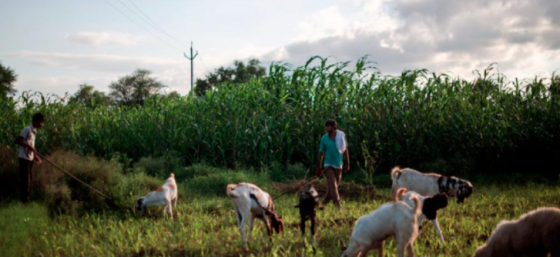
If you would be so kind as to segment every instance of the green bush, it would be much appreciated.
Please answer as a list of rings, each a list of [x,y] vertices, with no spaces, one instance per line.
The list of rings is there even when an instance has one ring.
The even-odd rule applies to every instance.
[[[84,210],[103,211],[113,208],[120,210],[126,210],[134,206],[134,200],[138,197],[144,195],[160,186],[163,182],[140,172],[129,171],[127,174],[123,174],[123,166],[114,160],[108,161],[89,156],[85,157],[69,152],[57,151],[47,158],[61,167],[61,168],[77,177],[81,180],[102,192],[113,199],[113,201],[107,199],[67,176],[49,164],[44,162],[34,168],[34,198],[43,200],[52,213],[65,213],[75,215],[81,214]]]
[[[118,206],[123,206],[134,207],[135,201],[138,198],[147,194],[152,191],[154,191],[163,184],[163,181],[147,175],[142,172],[135,172],[125,175],[127,176],[119,175],[115,176],[119,179],[117,184],[112,187],[109,193],[115,200]]]
[[[182,168],[181,170],[176,173],[175,174],[177,183],[187,180],[191,179],[195,177],[201,177],[219,173],[227,172],[227,170],[225,169],[210,166],[202,164],[194,164],[194,165],[187,167]]]
[[[215,196],[226,197],[226,188],[228,184],[233,184],[243,182],[252,183],[260,187],[264,190],[270,190],[271,188],[270,179],[266,173],[258,173],[240,170],[241,171],[231,171],[223,170],[222,172],[214,173],[204,176],[198,176],[191,179],[187,180],[184,186],[188,192],[188,194],[195,194],[199,196],[206,196],[213,197]]]
[[[303,164],[299,163],[293,164],[289,164],[285,167],[277,162],[273,162],[269,169],[269,173],[270,177],[273,181],[282,182],[293,180],[298,180],[303,179],[307,175],[308,179],[314,175],[314,170],[306,168]]]
[[[174,152],[169,152],[159,157],[144,157],[140,158],[138,162],[133,165],[135,169],[139,169],[145,171],[148,175],[163,179],[168,178],[170,173],[175,173],[175,175],[182,172],[183,168],[182,162],[181,158],[177,157]]]

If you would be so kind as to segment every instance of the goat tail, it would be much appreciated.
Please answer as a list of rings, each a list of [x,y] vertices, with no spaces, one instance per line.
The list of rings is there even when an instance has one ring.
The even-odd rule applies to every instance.
[[[407,189],[403,187],[404,188],[399,188],[397,192],[395,200],[397,201],[401,201],[402,199],[402,195],[406,193],[407,191]]]
[[[415,207],[414,207],[413,211],[415,215],[416,216],[420,215],[422,210],[421,209],[421,200],[415,195],[414,195],[410,197],[414,202],[415,203]]]
[[[229,184],[228,183],[226,192],[228,197],[231,198],[237,198],[238,196],[235,191],[235,190],[237,186],[236,184]]]

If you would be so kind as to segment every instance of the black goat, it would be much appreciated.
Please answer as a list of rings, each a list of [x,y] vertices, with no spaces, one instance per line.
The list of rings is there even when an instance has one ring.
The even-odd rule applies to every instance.
[[[307,185],[304,190],[300,193],[299,198],[299,204],[294,207],[299,208],[301,219],[300,225],[301,231],[303,236],[305,236],[305,221],[309,219],[311,220],[311,224],[312,244],[314,253],[316,252],[315,248],[316,244],[315,233],[316,232],[315,227],[316,223],[315,219],[316,215],[316,209],[319,205],[319,194],[312,185]]]

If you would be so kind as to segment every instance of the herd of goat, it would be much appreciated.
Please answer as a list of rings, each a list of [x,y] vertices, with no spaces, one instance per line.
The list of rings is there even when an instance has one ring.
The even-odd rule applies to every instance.
[[[455,197],[460,204],[474,192],[471,182],[462,179],[431,173],[424,173],[408,168],[395,167],[391,172],[392,185],[391,192],[391,201],[382,205],[372,212],[361,217],[356,222],[349,243],[341,256],[366,256],[370,250],[377,249],[379,256],[383,256],[383,241],[390,237],[394,237],[397,245],[398,256],[404,256],[405,250],[409,256],[414,256],[414,242],[418,236],[419,227],[424,219],[432,221],[441,242],[446,243],[439,225],[437,211],[448,206],[448,197]],[[543,207],[523,215],[518,221],[502,221],[493,232],[486,243],[478,248],[474,256],[482,257],[493,256],[560,256],[560,209]],[[282,217],[277,215],[273,201],[270,195],[255,185],[248,183],[241,183],[227,185],[227,195],[233,204],[243,244],[247,247],[255,218],[262,220],[265,224],[269,237],[275,232],[282,233],[284,228]],[[137,200],[136,205],[137,209],[146,211],[148,206],[162,206],[163,215],[167,211],[173,220],[173,208],[176,207],[178,192],[174,176],[172,173],[162,187]],[[312,246],[315,253],[316,241],[316,210],[319,206],[319,195],[313,186],[307,185],[299,195],[299,204],[295,207],[299,208],[301,219],[300,225],[302,234],[305,235],[306,221],[310,220],[311,224]],[[246,222],[249,221],[249,232],[245,232]]]

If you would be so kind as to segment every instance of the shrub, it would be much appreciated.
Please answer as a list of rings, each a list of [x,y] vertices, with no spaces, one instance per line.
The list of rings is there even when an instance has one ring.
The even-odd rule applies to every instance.
[[[189,180],[185,183],[188,194],[196,194],[200,196],[215,196],[226,197],[226,186],[229,184],[233,184],[243,182],[252,183],[260,187],[264,190],[271,189],[270,179],[266,173],[258,173],[246,171],[231,171],[223,170],[222,172],[214,173],[204,176],[198,176]]]
[[[182,164],[181,158],[177,157],[174,152],[169,152],[157,158],[151,156],[147,157],[142,157],[138,162],[134,164],[134,168],[137,169],[144,170],[148,175],[157,177],[163,179],[167,178],[170,173],[181,173],[183,169]]]
[[[298,180],[302,179],[306,177],[310,177],[314,175],[314,171],[307,169],[304,165],[300,163],[292,164],[285,166],[282,165],[277,162],[273,162],[269,168],[270,178],[274,181],[282,182],[292,180]]]
[[[115,161],[108,161],[89,156],[85,157],[69,152],[57,151],[47,158],[81,180],[111,197],[115,201],[110,201],[62,173],[49,164],[43,162],[34,169],[35,197],[43,200],[48,206],[50,211],[56,213],[66,213],[74,215],[81,214],[83,210],[101,211],[116,207],[120,210],[125,210],[129,207],[133,207],[135,198],[145,194],[157,188],[162,182],[141,172],[130,172],[125,175],[122,170],[122,165]]]

